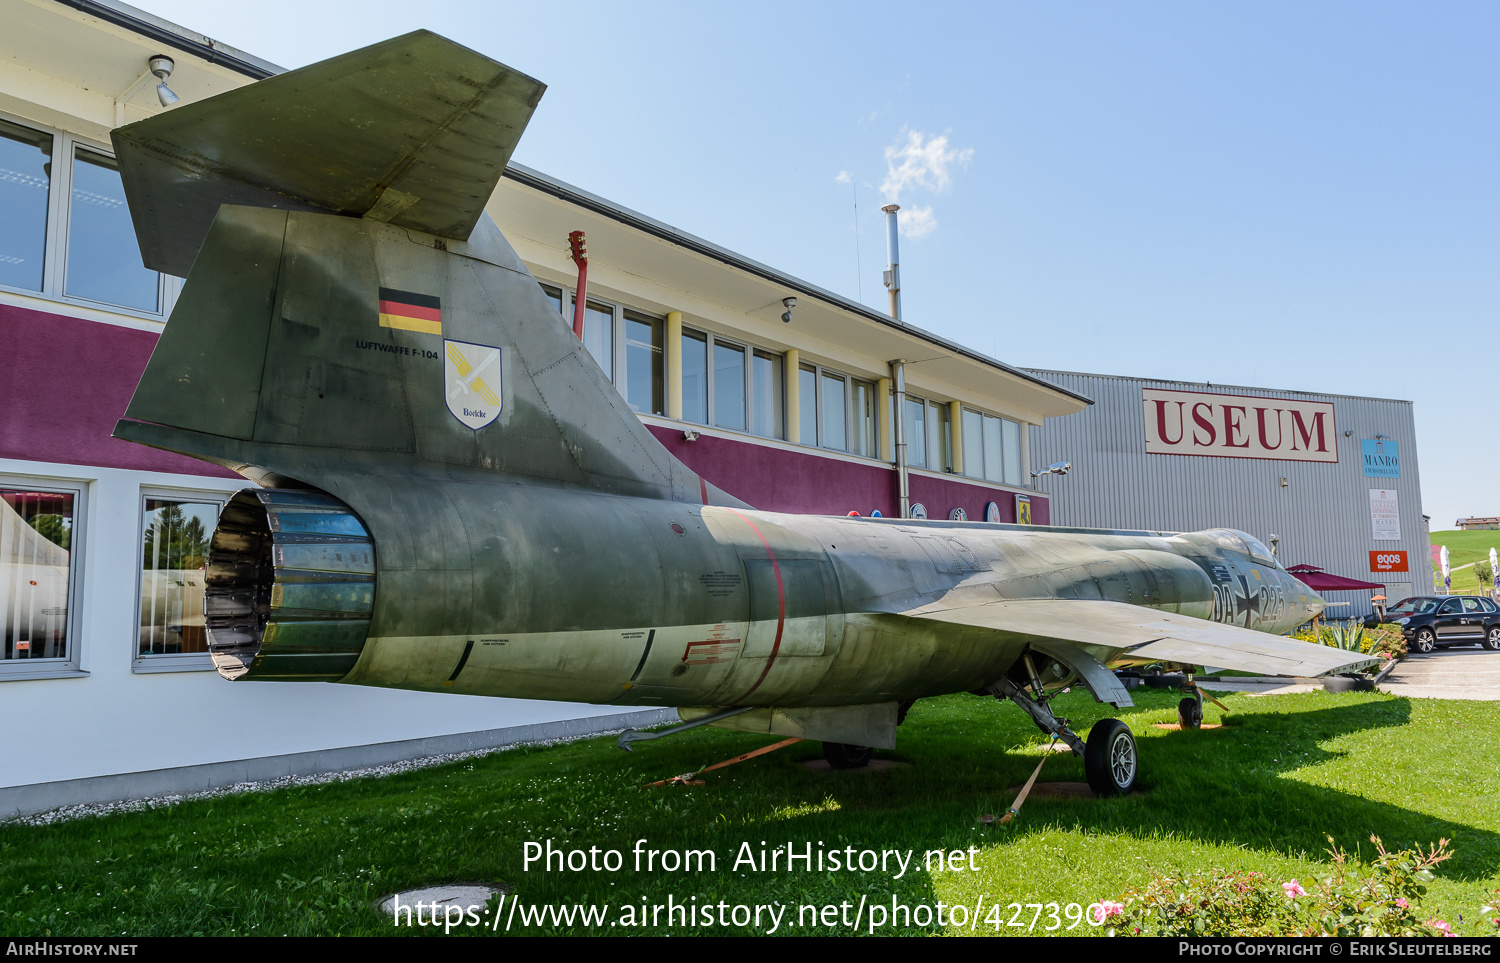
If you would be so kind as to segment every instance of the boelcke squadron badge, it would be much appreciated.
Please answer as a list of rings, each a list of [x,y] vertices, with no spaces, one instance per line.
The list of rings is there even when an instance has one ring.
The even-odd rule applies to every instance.
[[[501,348],[444,339],[445,365],[445,393],[448,410],[463,424],[472,429],[480,429],[494,421],[501,411],[502,377]]]

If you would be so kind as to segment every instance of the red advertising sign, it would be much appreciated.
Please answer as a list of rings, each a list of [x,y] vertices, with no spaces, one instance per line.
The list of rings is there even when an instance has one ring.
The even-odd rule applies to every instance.
[[[1284,460],[1333,463],[1338,461],[1337,434],[1334,407],[1331,403],[1148,388],[1142,390],[1147,453]]]
[[[1409,572],[1408,555],[1406,551],[1381,550],[1383,551],[1370,551],[1370,572]]]

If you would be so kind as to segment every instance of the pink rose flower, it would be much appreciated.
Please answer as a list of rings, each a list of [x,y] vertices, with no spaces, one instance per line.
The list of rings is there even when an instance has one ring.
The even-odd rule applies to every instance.
[[[1109,918],[1115,916],[1123,915],[1123,904],[1118,902],[1104,901],[1100,901],[1094,910],[1093,915],[1095,923],[1102,923]]]
[[[1395,902],[1396,906],[1404,910],[1409,908],[1408,902],[1403,898],[1398,898]]]
[[[1297,880],[1294,879],[1281,885],[1285,895],[1289,898],[1296,898],[1306,895],[1306,891]]]

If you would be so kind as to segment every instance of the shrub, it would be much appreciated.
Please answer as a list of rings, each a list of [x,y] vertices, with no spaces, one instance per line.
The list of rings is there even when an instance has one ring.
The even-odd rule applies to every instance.
[[[1378,836],[1371,836],[1378,855],[1370,866],[1357,865],[1329,836],[1330,873],[1318,881],[1277,881],[1260,873],[1203,872],[1180,877],[1154,875],[1144,889],[1125,893],[1118,900],[1102,904],[1111,924],[1110,935],[1185,936],[1447,936],[1451,927],[1443,920],[1423,920],[1419,908],[1433,866],[1452,857],[1445,838],[1425,852],[1419,847],[1388,853]]]

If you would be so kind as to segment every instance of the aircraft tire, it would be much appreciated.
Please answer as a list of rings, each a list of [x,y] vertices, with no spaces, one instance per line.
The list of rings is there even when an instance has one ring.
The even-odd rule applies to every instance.
[[[1097,795],[1104,797],[1127,795],[1133,788],[1138,770],[1138,756],[1136,743],[1128,725],[1117,719],[1102,719],[1093,726],[1085,743],[1084,763],[1087,782]]]
[[[1179,722],[1181,729],[1196,729],[1201,728],[1202,720],[1201,707],[1196,699],[1190,698],[1185,698],[1179,701],[1178,710]]]
[[[867,766],[871,760],[873,753],[873,748],[825,741],[822,745],[824,757],[832,768],[843,770],[858,769]]]

